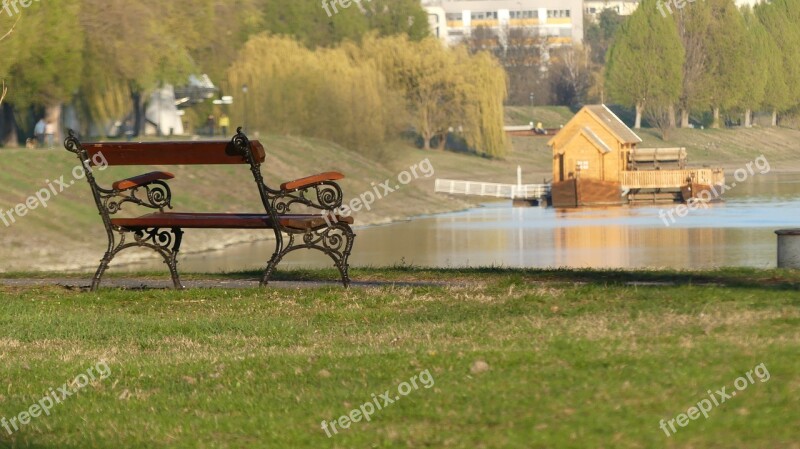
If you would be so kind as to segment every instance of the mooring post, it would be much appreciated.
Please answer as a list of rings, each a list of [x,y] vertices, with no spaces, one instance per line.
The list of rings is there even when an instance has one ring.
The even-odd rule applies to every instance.
[[[785,268],[800,269],[800,229],[784,229],[775,231],[778,240],[777,245],[778,259],[777,264],[778,268]]]

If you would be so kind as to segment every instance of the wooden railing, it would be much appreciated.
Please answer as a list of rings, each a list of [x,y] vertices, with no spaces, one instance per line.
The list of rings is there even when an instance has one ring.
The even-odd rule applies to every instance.
[[[435,193],[441,193],[480,196],[500,198],[521,199],[538,199],[550,194],[550,184],[525,184],[521,185],[509,184],[503,184],[484,182],[466,181],[443,179],[436,179],[435,184]]]
[[[625,171],[621,172],[621,183],[623,188],[634,189],[679,188],[687,184],[690,180],[696,183],[711,185],[719,185],[724,184],[725,179],[724,172],[719,169],[688,169],[686,170],[651,170]]]

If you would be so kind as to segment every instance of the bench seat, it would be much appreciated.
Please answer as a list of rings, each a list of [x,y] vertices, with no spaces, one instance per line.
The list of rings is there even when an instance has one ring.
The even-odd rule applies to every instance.
[[[129,231],[134,231],[153,228],[210,229],[274,229],[271,217],[267,214],[208,213],[173,213],[157,212],[135,218],[116,218],[111,220],[112,225]],[[301,231],[321,229],[329,224],[322,215],[298,215],[280,215],[278,219],[283,227]],[[337,216],[335,221],[332,216],[330,222],[341,222],[353,225],[354,218]]]

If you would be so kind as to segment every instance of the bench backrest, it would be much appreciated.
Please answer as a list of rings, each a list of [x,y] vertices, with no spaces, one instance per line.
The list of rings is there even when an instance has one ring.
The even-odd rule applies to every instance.
[[[110,166],[153,165],[205,165],[228,164],[245,164],[249,163],[245,157],[239,153],[232,141],[205,141],[175,142],[136,142],[86,143],[82,144],[88,154],[92,164],[106,163]],[[250,141],[251,149],[256,163],[264,163],[266,156],[266,152],[259,141]],[[102,157],[95,157],[98,153],[102,153]]]

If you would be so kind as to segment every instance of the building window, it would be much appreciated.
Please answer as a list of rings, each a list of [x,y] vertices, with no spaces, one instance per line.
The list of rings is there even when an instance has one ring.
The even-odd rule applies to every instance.
[[[578,170],[588,170],[589,168],[589,161],[577,161],[577,163],[576,165]]]

